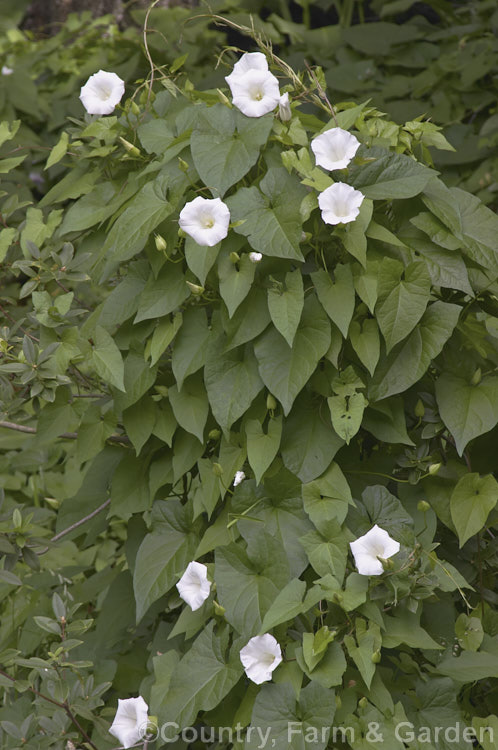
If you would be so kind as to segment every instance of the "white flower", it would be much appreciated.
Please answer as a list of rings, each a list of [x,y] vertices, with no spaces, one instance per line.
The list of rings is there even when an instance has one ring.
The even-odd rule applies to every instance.
[[[273,671],[282,661],[282,656],[280,646],[274,637],[269,634],[252,637],[247,644],[240,652],[240,658],[246,673],[250,680],[257,684],[271,680]]]
[[[231,89],[231,87],[233,82],[242,76],[250,70],[255,70],[268,71],[268,63],[266,57],[263,53],[258,52],[254,53],[245,53],[234,65],[232,73],[228,76],[224,77]]]
[[[360,143],[356,137],[348,132],[338,127],[335,127],[324,132],[312,140],[311,145],[317,165],[329,170],[343,169],[347,167],[360,145]]]
[[[252,263],[259,263],[262,259],[262,254],[258,252],[250,252],[249,254],[249,258]]]
[[[237,471],[233,482],[233,486],[235,487],[241,483],[245,478],[246,474],[242,471]]]
[[[142,697],[140,696],[136,698],[122,699],[118,699],[118,708],[113,722],[109,730],[112,735],[117,738],[124,748],[129,748],[144,740],[147,732],[148,710],[148,706]]]
[[[215,245],[227,236],[230,219],[230,213],[228,207],[220,198],[208,199],[199,196],[185,205],[180,214],[179,221],[180,226],[198,245],[211,247]]]
[[[280,98],[279,85],[277,78],[267,70],[251,68],[245,73],[234,78],[226,77],[232,93],[233,103],[242,113],[249,117],[260,117],[272,111],[279,103]]]
[[[193,561],[189,563],[182,577],[176,585],[180,596],[191,608],[194,611],[200,608],[204,602],[209,596],[211,584],[207,577],[207,568],[204,564]]]
[[[5,65],[1,67],[1,73],[3,76],[7,76],[11,75],[14,71],[13,69]]]
[[[115,73],[101,70],[92,75],[81,89],[80,98],[88,114],[105,115],[112,113],[115,107],[120,101],[124,93],[125,87],[124,81]]]
[[[384,530],[375,524],[367,533],[349,544],[350,545],[358,572],[362,575],[381,575],[384,571],[382,564],[378,558],[387,559],[399,552],[400,544],[389,536],[388,532]]]
[[[287,92],[280,96],[279,103],[279,116],[282,121],[289,121],[292,117],[292,113],[289,100],[289,95]]]
[[[324,222],[330,224],[348,223],[354,221],[359,213],[359,209],[363,201],[364,196],[361,192],[342,182],[337,182],[320,193],[318,197],[318,201]]]

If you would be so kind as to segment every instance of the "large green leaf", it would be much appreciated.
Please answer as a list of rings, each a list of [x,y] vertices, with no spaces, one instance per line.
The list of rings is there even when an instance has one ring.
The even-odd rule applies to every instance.
[[[210,335],[206,313],[204,308],[190,307],[183,313],[183,322],[174,342],[171,361],[172,369],[179,389],[181,389],[185,378],[196,372],[205,364]]]
[[[459,480],[451,496],[450,502],[451,516],[459,537],[460,545],[463,546],[468,539],[479,532],[484,526],[490,512],[496,505],[498,501],[498,483],[491,474],[481,478],[478,473],[467,473]]]
[[[441,418],[454,438],[458,453],[461,455],[469,441],[476,437],[493,429],[498,422],[498,376],[494,375],[486,376],[476,385],[454,373],[444,372],[436,382],[436,396]]]
[[[405,155],[390,152],[380,147],[376,146],[368,149],[362,150],[361,155],[366,158],[374,160],[366,164],[350,164],[348,174],[348,182],[363,193],[366,197],[373,200],[410,198],[420,193],[435,175],[434,171]]]
[[[321,531],[312,531],[303,536],[300,540],[307,554],[310,564],[318,575],[323,577],[331,573],[341,586],[345,575],[348,552],[347,536],[335,519],[331,520],[323,520],[319,523]]]
[[[247,450],[249,463],[254,472],[258,485],[266,470],[270,465],[277,454],[280,443],[282,431],[282,417],[272,418],[268,421],[267,432],[264,431],[261,423],[257,420],[248,420],[245,427],[247,440]]]
[[[276,328],[286,340],[288,344],[292,347],[295,335],[300,321],[304,303],[304,291],[301,271],[298,269],[286,274],[282,290],[271,286],[268,290],[268,306],[271,318]]]
[[[263,387],[263,383],[258,372],[258,366],[250,345],[224,352],[224,337],[220,337],[210,346],[204,371],[204,378],[209,401],[213,414],[218,423],[223,430],[227,431],[236,420],[244,414],[254,399]]]
[[[345,338],[347,337],[349,325],[353,315],[355,303],[355,292],[352,273],[349,264],[339,264],[334,268],[333,277],[323,269],[311,274],[319,301],[332,321],[336,324]]]
[[[282,404],[285,415],[288,415],[296,397],[308,381],[322,356],[326,353],[331,339],[330,324],[315,297],[310,295],[305,302],[302,318],[295,337],[292,348],[275,329],[271,328],[258,339],[254,347],[260,373],[264,383],[270,391]]]
[[[352,345],[361,362],[368,370],[371,376],[373,375],[380,356],[380,339],[378,325],[374,318],[367,318],[361,323],[355,320],[351,322],[349,328],[349,337]]]
[[[430,290],[431,282],[426,265],[422,262],[415,262],[410,264],[405,268],[401,262],[385,257],[380,266],[378,280],[378,297],[375,309],[375,315],[385,340],[387,354],[399,342],[406,338],[419,321],[425,310],[430,297]]]
[[[105,382],[116,387],[121,391],[125,391],[124,379],[124,366],[122,356],[114,340],[111,336],[104,328],[97,326],[95,330],[94,345],[92,352],[93,363],[98,374]]]
[[[455,328],[461,309],[458,305],[436,301],[427,308],[419,324],[404,343],[398,344],[387,357],[381,359],[369,388],[369,400],[374,401],[403,392],[420,379],[427,369],[431,361],[439,354]]]
[[[191,525],[186,509],[181,504],[179,500],[171,499],[161,504],[161,511],[164,517],[159,529],[145,536],[138,550],[136,560],[133,580],[137,612],[137,623],[141,619],[151,604],[164,594],[168,592],[181,576],[192,559],[198,542],[197,536]]]
[[[199,373],[188,378],[183,384],[180,392],[176,384],[170,387],[168,391],[168,395],[174,415],[179,425],[184,429],[197,437],[200,442],[203,442],[203,435],[209,411],[209,404],[202,376]]]
[[[303,484],[302,491],[305,509],[316,528],[323,534],[329,531],[329,523],[335,521],[340,524],[344,521],[349,510],[348,506],[352,503],[352,495],[347,481],[338,464],[333,462],[322,476],[307,484]]]
[[[220,103],[204,110],[190,139],[193,161],[201,179],[210,189],[214,197],[223,197],[227,189],[239,181],[257,161],[261,147],[266,143],[273,124],[273,116],[269,115],[257,118],[246,118],[236,109],[230,109]]]
[[[272,167],[261,181],[259,187],[241,188],[226,201],[231,213],[232,221],[242,221],[241,225],[235,227],[236,232],[247,237],[253,249],[266,255],[297,260],[304,260],[299,245],[302,238],[302,221],[300,217],[300,205],[307,192],[297,179],[289,175],[286,170]]]
[[[173,737],[177,734],[176,727],[184,727],[193,725],[199,711],[207,711],[216,707],[238,681],[243,671],[239,656],[239,647],[235,646],[228,652],[229,632],[228,627],[222,627],[215,632],[215,623],[213,619],[202,631],[175,668],[173,679],[169,680],[169,689],[161,696],[157,690],[153,707],[160,721],[160,725],[172,720],[172,716],[177,724],[170,727],[165,724],[166,730],[171,732],[169,736]]]

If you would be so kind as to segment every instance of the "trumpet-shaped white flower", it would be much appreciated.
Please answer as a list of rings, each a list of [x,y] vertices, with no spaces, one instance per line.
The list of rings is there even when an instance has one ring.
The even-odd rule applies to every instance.
[[[279,105],[279,116],[282,121],[290,121],[292,117],[292,113],[289,100],[289,95],[287,92],[280,96]]]
[[[324,132],[313,139],[311,143],[311,147],[314,153],[317,165],[329,170],[343,169],[348,166],[351,160],[355,155],[360,143],[356,137],[345,130],[335,127]]]
[[[235,487],[239,485],[245,478],[246,474],[242,471],[237,471],[233,482],[233,486]]]
[[[249,258],[252,263],[259,263],[262,259],[262,253],[256,252],[255,252],[254,251],[249,253]]]
[[[185,205],[180,214],[179,219],[180,226],[198,245],[211,247],[215,245],[227,236],[230,219],[230,213],[228,207],[220,198],[208,199],[199,196]]]
[[[105,115],[112,113],[117,104],[120,102],[125,90],[125,83],[116,73],[100,70],[92,75],[81,89],[80,99],[88,114]]]
[[[268,634],[252,637],[245,647],[240,650],[240,658],[246,673],[250,680],[256,684],[260,684],[272,679],[272,673],[282,661],[282,657],[280,645],[272,635]]]
[[[279,84],[277,78],[267,70],[251,68],[245,73],[234,78],[227,77],[233,99],[233,104],[244,114],[249,117],[260,117],[272,111],[279,103],[280,97]]]
[[[180,596],[191,608],[194,611],[200,608],[204,602],[209,597],[211,584],[207,577],[207,568],[204,564],[192,561],[188,565],[182,577],[176,585]]]
[[[268,64],[266,56],[263,53],[258,52],[254,53],[244,53],[240,59],[235,63],[231,75],[224,77],[231,89],[231,87],[233,82],[245,74],[250,70],[268,71]]]
[[[359,209],[363,201],[364,196],[361,192],[342,182],[337,182],[320,193],[318,197],[318,201],[324,222],[330,224],[348,223],[354,221],[359,213]]]
[[[142,697],[140,696],[136,698],[122,699],[118,699],[118,708],[113,722],[109,730],[110,733],[119,740],[123,748],[129,748],[144,740],[147,733],[148,711],[148,706]]]
[[[399,552],[400,547],[400,543],[391,538],[387,531],[384,530],[375,524],[367,533],[349,544],[350,545],[358,572],[362,575],[381,575],[384,571],[381,561],[377,558],[387,559]]]
[[[7,76],[11,75],[14,71],[13,69],[5,65],[1,67],[1,73],[3,76]]]

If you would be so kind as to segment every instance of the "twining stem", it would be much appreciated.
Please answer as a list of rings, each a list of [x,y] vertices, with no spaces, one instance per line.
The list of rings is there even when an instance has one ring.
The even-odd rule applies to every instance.
[[[0,420],[0,427],[17,431],[29,434],[36,434],[37,432],[36,428],[31,427],[8,421]],[[110,442],[125,444],[130,444],[130,441],[128,437],[124,435],[113,434],[106,439]],[[59,435],[58,438],[71,439],[78,439],[78,432],[67,432]]]
[[[93,511],[86,516],[71,525],[51,538],[50,542],[55,542],[60,540],[62,538],[100,513],[111,504],[111,498],[109,498]],[[49,549],[49,547],[45,547],[42,551],[38,552],[38,555],[45,554]]]

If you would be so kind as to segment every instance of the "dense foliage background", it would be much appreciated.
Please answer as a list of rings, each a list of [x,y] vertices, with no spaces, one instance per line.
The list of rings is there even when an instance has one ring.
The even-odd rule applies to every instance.
[[[288,747],[285,724],[354,726],[353,750],[379,747],[368,735],[369,724],[377,721],[390,748],[451,748],[451,742],[398,741],[393,727],[403,720],[419,726],[493,726],[496,738],[483,737],[482,750],[498,747],[498,617],[496,613],[496,444],[498,423],[496,149],[498,126],[495,98],[498,14],[493,3],[305,3],[300,5],[218,2],[208,8],[130,9],[126,27],[109,17],[73,16],[52,36],[20,30],[23,8],[12,3],[2,15],[0,95],[1,426],[0,587],[0,745],[7,748],[117,747],[108,730],[118,699],[142,694],[159,723],[273,727],[274,748]],[[323,223],[316,198],[334,180],[314,163],[309,141],[324,128],[337,125],[354,133],[363,144],[347,171],[333,175],[366,195],[357,221],[335,228]],[[230,106],[225,79],[242,50],[261,47],[293,104],[293,119],[247,118]],[[215,248],[201,248],[178,232],[178,213],[195,196],[222,197],[231,210],[232,229]],[[377,579],[358,575],[347,546],[376,522],[403,545],[392,569]],[[284,662],[262,688],[248,682],[239,659],[239,650],[259,632],[272,632],[284,649]],[[99,68],[116,72],[128,85],[120,108],[106,118],[86,115],[78,98],[80,87]],[[203,607],[194,613],[180,600],[175,585],[191,559],[205,562],[215,586]],[[296,741],[294,747],[324,748],[326,744]],[[234,489],[233,477],[241,469],[248,478]],[[251,264],[249,251],[262,252],[263,261]]]

